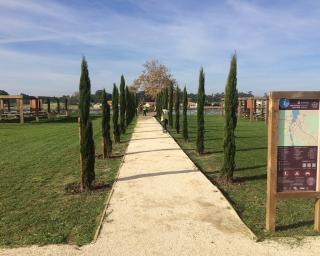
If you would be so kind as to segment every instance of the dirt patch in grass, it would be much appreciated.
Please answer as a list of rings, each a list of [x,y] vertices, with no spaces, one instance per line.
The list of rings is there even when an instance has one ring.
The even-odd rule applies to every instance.
[[[112,184],[103,182],[97,182],[95,183],[94,183],[90,191],[81,191],[80,187],[80,183],[70,183],[65,186],[65,190],[66,194],[78,194],[86,192],[94,193],[103,191],[111,188]]]

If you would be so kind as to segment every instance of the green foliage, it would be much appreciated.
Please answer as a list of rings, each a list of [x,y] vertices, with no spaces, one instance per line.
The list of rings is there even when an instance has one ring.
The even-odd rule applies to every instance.
[[[163,109],[168,109],[168,89],[167,87],[162,90],[163,98]]]
[[[126,126],[128,126],[130,122],[131,116],[130,109],[130,105],[132,104],[131,100],[132,101],[131,95],[129,89],[127,85],[125,89],[125,94],[126,104],[125,113],[126,117],[125,118],[126,122]]]
[[[160,118],[162,109],[161,108],[161,101],[160,94],[159,92],[156,96],[156,101],[155,99],[156,103],[156,115],[159,119]]]
[[[136,95],[135,93],[130,91],[127,85],[126,90],[126,123],[127,127],[132,121],[135,116],[136,112],[137,105],[136,104]]]
[[[103,90],[102,99],[102,127],[103,147],[103,156],[104,158],[108,158],[111,156],[112,150],[112,142],[110,134],[110,107],[108,103],[107,102],[107,96],[105,90]]]
[[[95,156],[94,151],[94,146],[92,129],[92,125],[89,119],[90,101],[91,85],[89,77],[89,73],[87,63],[83,57],[81,68],[81,72],[79,90],[80,99],[79,106],[80,128],[80,141],[81,163],[81,189],[86,190],[90,189],[95,178],[94,161]]]
[[[65,98],[64,101],[65,110],[67,111],[68,109],[68,98]]]
[[[47,112],[50,113],[51,113],[50,99],[51,98],[47,98]]]
[[[169,125],[172,129],[173,127],[173,95],[174,97],[173,92],[173,83],[171,82],[168,91],[169,89],[168,94],[168,98],[169,96],[168,102],[169,100],[168,105],[169,105],[168,108],[168,117],[169,121],[168,119]]]
[[[57,113],[60,113],[60,99],[58,98],[56,98],[57,106]]]
[[[94,97],[93,101],[97,103],[97,102],[102,103],[103,101],[104,93],[106,93],[105,90],[97,90],[94,95]],[[92,95],[91,98],[92,100]]]
[[[115,143],[120,143],[120,128],[118,123],[119,113],[119,106],[118,108],[119,102],[119,92],[117,87],[115,83],[113,87],[112,100],[112,107],[113,113],[112,117],[113,121],[113,134]]]
[[[121,76],[120,87],[120,127],[121,133],[123,133],[124,135],[126,128],[125,116],[126,106],[125,87],[125,80],[123,75]]]
[[[183,96],[183,137],[185,142],[189,141],[188,140],[188,127],[187,114],[188,100],[186,87],[184,87]]]
[[[204,113],[205,93],[205,87],[204,89],[205,83],[205,79],[204,75],[203,68],[201,68],[199,76],[199,86],[198,90],[197,107],[197,146],[197,151],[200,155],[204,153],[204,134],[205,130],[204,125]]]
[[[176,90],[175,107],[175,117],[176,115],[175,122],[175,128],[177,133],[181,132],[180,131],[180,90],[178,85]]]
[[[232,180],[234,171],[236,167],[235,159],[236,149],[235,135],[235,131],[237,124],[237,113],[238,103],[237,80],[237,60],[236,55],[233,55],[230,66],[230,69],[225,90],[225,113],[224,136],[224,142],[223,146],[224,152],[224,158],[223,165],[221,171],[222,175],[228,179],[228,180]]]
[[[93,133],[92,122],[89,120],[84,131],[83,138],[83,145],[81,148],[81,152],[82,156],[86,156],[83,158],[84,170],[85,170],[84,175],[84,188],[89,189],[91,189],[93,181],[95,180],[95,173],[94,169],[95,161],[95,147],[93,139]]]
[[[79,112],[80,122],[82,125],[87,123],[89,119],[90,101],[91,85],[89,77],[87,62],[86,62],[85,58],[83,58],[81,68],[81,73],[79,91]]]
[[[9,95],[9,93],[4,90],[0,90],[0,95]]]

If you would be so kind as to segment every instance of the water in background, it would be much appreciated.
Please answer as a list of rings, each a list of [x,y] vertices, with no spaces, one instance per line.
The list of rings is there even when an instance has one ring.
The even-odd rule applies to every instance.
[[[211,108],[209,109],[204,109],[204,114],[207,115],[221,115],[221,110],[216,108]],[[197,113],[197,109],[188,109],[187,111],[188,115],[196,115]],[[182,111],[181,112],[182,114]]]

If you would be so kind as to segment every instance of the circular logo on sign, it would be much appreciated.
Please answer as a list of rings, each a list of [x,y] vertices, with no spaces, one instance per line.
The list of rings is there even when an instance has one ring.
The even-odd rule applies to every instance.
[[[281,98],[279,102],[280,108],[285,109],[289,106],[290,103],[288,99],[284,98]]]
[[[317,107],[318,109],[318,102],[312,102],[312,108],[316,109]]]
[[[306,182],[308,186],[312,186],[315,185],[315,178],[314,177],[311,177],[307,178]]]

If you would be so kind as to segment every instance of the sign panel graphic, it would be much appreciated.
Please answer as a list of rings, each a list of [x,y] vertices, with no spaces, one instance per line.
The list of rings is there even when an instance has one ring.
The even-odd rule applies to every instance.
[[[318,151],[319,147],[319,100],[309,99],[290,99],[282,98],[279,102],[278,138],[277,167],[277,192],[302,191],[316,191]]]

